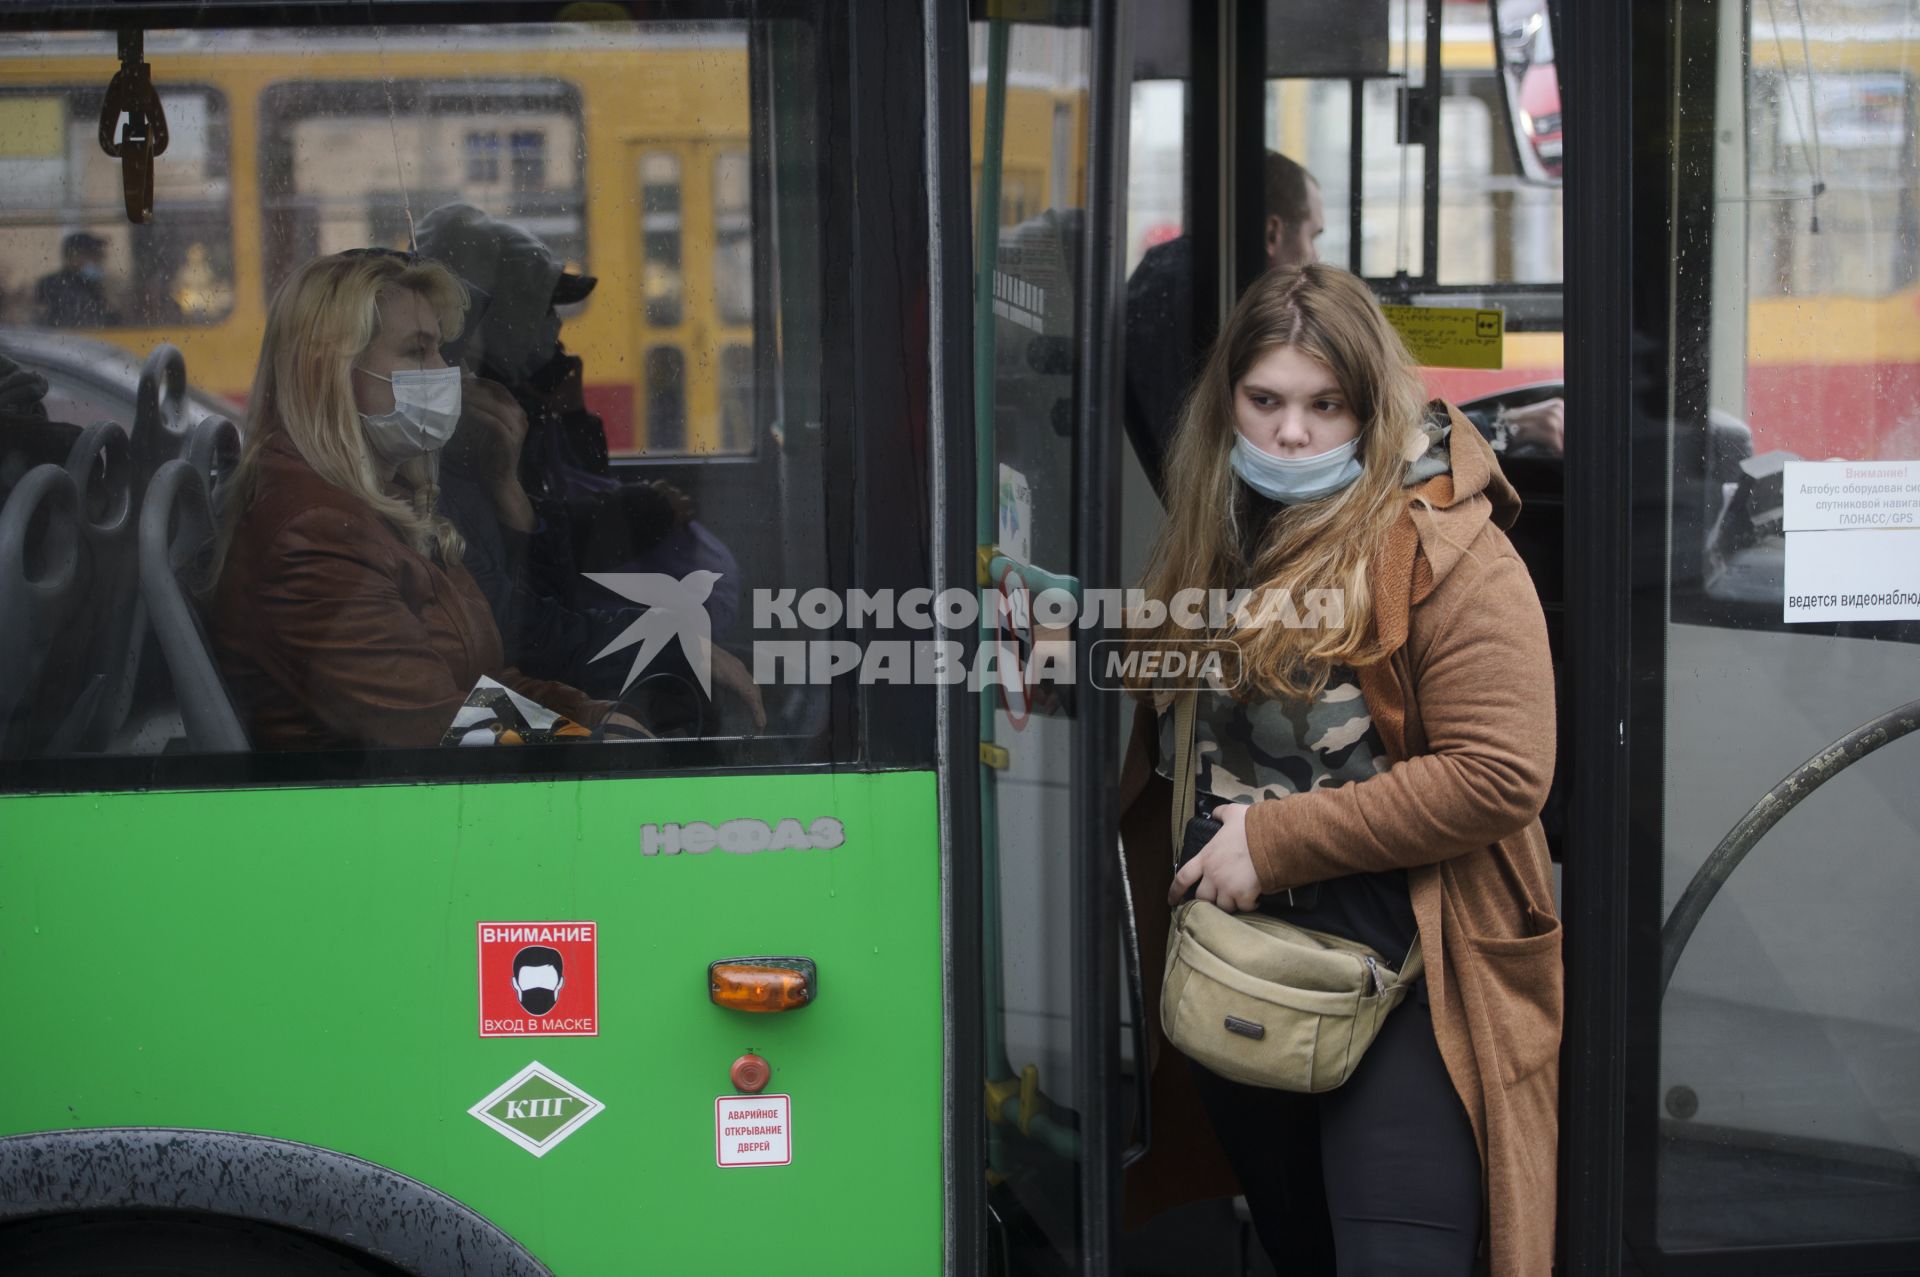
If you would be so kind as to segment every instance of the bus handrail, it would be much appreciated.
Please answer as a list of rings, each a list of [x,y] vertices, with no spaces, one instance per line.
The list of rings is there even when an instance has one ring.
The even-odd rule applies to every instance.
[[[1728,832],[1696,872],[1662,927],[1660,995],[1663,1001],[1677,963],[1706,909],[1754,845],[1793,808],[1840,772],[1884,746],[1920,728],[1920,698],[1869,720],[1816,753],[1770,789]]]

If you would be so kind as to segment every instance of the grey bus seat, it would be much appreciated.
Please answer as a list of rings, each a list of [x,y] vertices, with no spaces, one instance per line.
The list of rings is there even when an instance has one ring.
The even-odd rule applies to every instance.
[[[161,464],[148,487],[139,520],[139,573],[141,594],[168,669],[189,748],[205,752],[239,752],[247,749],[246,733],[213,658],[191,587],[202,583],[214,542],[214,524],[205,481],[191,461],[176,459]]]
[[[132,609],[137,586],[134,528],[136,517],[129,436],[114,422],[98,422],[77,432],[64,464],[79,497],[79,522],[84,544],[83,576],[64,636],[47,659],[37,696],[35,741],[38,751],[55,755],[73,752],[98,714],[111,684],[107,658],[117,647],[119,620]]]
[[[164,341],[153,348],[143,365],[137,385],[132,437],[137,486],[142,489],[163,463],[184,455],[190,441],[192,420],[185,358],[178,348]]]
[[[125,596],[125,607],[101,614],[100,631],[92,655],[99,681],[84,721],[71,725],[69,748],[90,752],[145,748],[137,742],[152,733],[134,709],[164,690],[153,676],[157,671],[141,672],[150,647],[145,601],[141,589],[137,547],[129,544],[124,559],[110,555],[99,588],[112,597]],[[127,435],[129,497],[135,510],[143,510],[149,486],[158,470],[196,448],[185,359],[177,347],[162,342],[146,358],[136,388],[134,416]],[[210,427],[211,436],[197,446],[210,470],[220,453],[219,430]]]
[[[30,713],[42,669],[85,588],[85,578],[79,495],[69,473],[62,466],[43,464],[27,472],[13,485],[0,508],[0,753],[17,755],[32,748]]]
[[[226,417],[209,415],[201,418],[188,429],[181,456],[193,465],[205,483],[210,505],[217,510],[224,483],[233,474],[239,462],[243,442],[238,427]]]

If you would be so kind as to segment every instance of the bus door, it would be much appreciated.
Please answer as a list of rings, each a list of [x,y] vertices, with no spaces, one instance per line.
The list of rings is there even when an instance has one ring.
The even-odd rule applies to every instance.
[[[980,653],[996,670],[978,678],[978,763],[966,780],[978,787],[983,921],[983,1024],[989,1262],[994,1271],[1110,1271],[1120,1148],[1131,1103],[1116,1051],[1120,986],[1112,768],[1119,700],[1093,669],[1113,601],[1112,443],[1103,428],[1117,397],[1110,329],[1117,283],[1113,149],[1100,135],[1112,121],[1108,89],[1115,5],[974,5],[970,44],[974,234],[973,322],[976,579],[982,598]]]
[[[1457,403],[1489,439],[1523,498],[1524,514],[1510,535],[1534,578],[1558,660],[1564,628],[1561,423],[1563,417],[1561,211],[1558,170],[1516,147],[1498,51],[1506,6],[1442,0],[1406,5],[1378,0],[1334,6],[1302,0],[1269,0],[1261,5],[1139,5],[1132,14],[1131,109],[1126,207],[1125,423],[1129,445],[1121,485],[1120,579],[1138,581],[1161,520],[1159,468],[1185,393],[1219,324],[1246,287],[1271,266],[1315,260],[1343,267],[1365,280],[1396,322],[1432,396]],[[1254,1241],[1244,1214],[1217,1200],[1166,1213],[1124,1238],[1134,1271],[1237,1272]],[[1541,34],[1534,60],[1538,90],[1552,98],[1550,39]],[[1543,819],[1556,854],[1565,827],[1558,788]]]

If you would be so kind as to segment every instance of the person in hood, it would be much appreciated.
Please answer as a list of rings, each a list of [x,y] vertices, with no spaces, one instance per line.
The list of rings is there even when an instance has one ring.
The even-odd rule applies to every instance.
[[[662,572],[679,577],[706,568],[720,577],[707,605],[714,637],[725,636],[737,616],[739,569],[729,550],[695,520],[691,499],[665,483],[623,483],[611,470],[603,422],[585,405],[583,363],[562,345],[559,308],[583,302],[598,284],[595,276],[568,272],[539,237],[464,202],[435,207],[418,225],[418,251],[452,270],[479,299],[458,358],[474,373],[441,488],[442,508],[467,541],[469,564],[493,611],[510,661],[529,673],[563,680],[609,697],[622,694],[624,665],[595,658],[638,614],[582,574],[589,572]],[[709,652],[713,674],[745,707],[756,730],[766,722],[758,691],[739,658],[717,646]],[[675,716],[699,721],[698,709],[676,704]]]
[[[1468,1275],[1484,1253],[1494,1277],[1542,1274],[1552,1267],[1561,973],[1549,859],[1539,820],[1554,762],[1554,688],[1545,624],[1530,577],[1504,534],[1519,506],[1482,436],[1448,405],[1426,402],[1416,368],[1364,284],[1342,270],[1314,263],[1265,274],[1236,305],[1190,392],[1168,457],[1165,525],[1146,572],[1144,597],[1166,603],[1188,588],[1252,591],[1224,638],[1239,651],[1240,682],[1198,694],[1194,751],[1198,802],[1222,827],[1178,872],[1170,871],[1172,692],[1136,679],[1139,708],[1121,786],[1122,822],[1154,1026],[1169,909],[1189,892],[1229,912],[1256,911],[1369,945],[1396,969],[1418,939],[1426,971],[1342,1087],[1313,1096],[1239,1085],[1160,1049],[1154,1076],[1152,1152],[1129,1173],[1130,1220],[1186,1198],[1243,1191],[1275,1265],[1304,1272]],[[1198,638],[1172,607],[1159,627],[1134,631],[1142,648]]]
[[[610,707],[567,685],[528,677],[507,662],[487,603],[463,563],[465,540],[436,507],[440,454],[461,416],[462,376],[440,353],[463,323],[466,290],[444,267],[387,249],[319,257],[300,268],[277,290],[269,311],[245,429],[246,441],[224,502],[208,625],[216,652],[254,744],[272,749],[439,745],[476,682],[486,676],[581,724],[598,723]]]

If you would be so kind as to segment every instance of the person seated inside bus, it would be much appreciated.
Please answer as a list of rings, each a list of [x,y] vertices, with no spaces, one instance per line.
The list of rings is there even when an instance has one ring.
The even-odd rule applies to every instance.
[[[71,328],[92,328],[119,324],[120,317],[109,304],[104,285],[104,268],[107,244],[104,239],[83,230],[66,234],[61,243],[61,267],[36,281],[34,294],[38,323],[48,327]]]
[[[1147,250],[1127,282],[1125,320],[1126,363],[1125,424],[1137,455],[1157,481],[1161,463],[1210,334],[1195,332],[1193,321],[1195,257],[1192,236],[1183,235]],[[1326,226],[1320,186],[1309,170],[1290,158],[1270,150],[1266,152],[1264,179],[1264,243],[1267,268],[1297,267],[1319,261],[1317,241]]]
[[[461,373],[444,362],[440,347],[460,330],[466,303],[464,286],[442,266],[388,250],[315,258],[288,277],[271,303],[247,416],[245,445],[223,507],[208,626],[219,661],[254,744],[269,748],[427,746],[441,743],[476,683],[485,676],[582,725],[598,724],[610,707],[566,684],[529,678],[507,664],[489,607],[463,562],[464,540],[435,507],[439,454],[460,416]],[[612,728],[645,731],[621,715]]]
[[[615,650],[645,611],[635,607],[608,608],[576,603],[539,590],[527,565],[529,544],[534,540],[535,514],[519,477],[518,458],[529,428],[528,415],[506,388],[489,379],[468,376],[463,382],[461,419],[442,457],[440,507],[466,539],[466,562],[493,611],[509,662],[529,675],[556,678],[612,700],[626,695],[630,666]],[[714,712],[703,696],[693,690],[696,677],[680,645],[668,645],[647,664],[646,720],[660,734],[701,733]],[[760,691],[743,661],[708,638],[703,646],[713,680],[743,706],[756,732],[764,729],[766,718]]]
[[[417,248],[421,255],[444,264],[483,300],[458,354],[464,366],[504,387],[527,416],[528,426],[519,459],[519,475],[543,529],[537,548],[545,557],[535,563],[559,598],[604,601],[581,571],[706,569],[720,571],[732,587],[739,570],[724,546],[697,528],[688,496],[663,483],[624,483],[612,472],[603,422],[586,406],[584,364],[562,344],[560,308],[584,302],[597,284],[597,277],[569,272],[536,235],[457,201],[433,209],[418,224]],[[730,629],[732,614],[713,614],[735,597],[729,592],[709,608],[717,633]]]
[[[484,300],[458,353],[462,363],[480,374],[468,380],[462,422],[445,456],[440,507],[468,543],[468,563],[494,611],[509,661],[524,671],[616,696],[623,690],[624,663],[596,658],[639,614],[624,601],[586,578],[585,572],[660,572],[680,579],[702,569],[718,576],[705,601],[713,643],[708,648],[713,678],[744,706],[756,730],[765,725],[760,694],[743,662],[718,644],[737,618],[739,566],[723,543],[696,521],[689,496],[666,483],[624,484],[612,474],[602,420],[585,405],[583,363],[561,344],[559,308],[584,301],[598,280],[567,271],[538,237],[465,203],[450,203],[428,213],[417,228],[420,254],[444,264]],[[685,679],[692,674],[675,650],[658,672]]]

